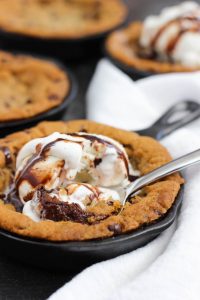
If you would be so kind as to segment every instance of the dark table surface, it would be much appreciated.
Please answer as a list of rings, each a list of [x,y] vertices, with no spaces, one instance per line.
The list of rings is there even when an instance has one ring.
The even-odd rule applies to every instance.
[[[23,300],[24,299],[45,299],[66,282],[70,280],[75,274],[66,272],[65,273],[56,271],[49,271],[32,267],[27,265],[23,265],[7,257],[3,254],[0,254],[0,299],[16,300],[17,299]],[[92,76],[97,62],[100,56],[94,57],[79,62],[67,63],[71,68],[75,74],[79,85],[79,92],[76,99],[71,106],[65,117],[68,121],[70,119],[85,118],[85,94],[90,80]],[[130,20],[135,20],[142,19],[147,15],[151,13],[157,13],[162,7],[180,2],[182,1],[166,0],[125,0],[129,6]]]

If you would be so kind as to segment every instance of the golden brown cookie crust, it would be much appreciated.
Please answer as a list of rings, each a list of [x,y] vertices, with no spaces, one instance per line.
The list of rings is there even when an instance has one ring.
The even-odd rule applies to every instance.
[[[124,210],[119,216],[112,215],[96,224],[91,225],[78,223],[69,221],[55,222],[46,220],[36,223],[26,216],[20,213],[16,212],[12,205],[8,204],[0,203],[0,228],[4,229],[23,236],[56,241],[81,240],[109,237],[115,234],[111,229],[116,224],[122,233],[137,229],[141,226],[152,222],[164,215],[172,205],[183,181],[179,174],[174,174],[145,188],[142,194],[132,198],[132,203],[126,203]],[[116,140],[123,144],[129,156],[134,162],[142,175],[171,160],[171,157],[166,149],[155,140],[149,137],[142,137],[137,134],[90,121],[86,120],[79,120],[67,122],[45,122],[41,123],[37,126],[22,132],[18,132],[10,135],[0,140],[0,147],[7,146],[10,151],[14,161],[16,154],[23,145],[31,139],[48,135],[56,131],[63,133],[76,132],[85,130],[89,133],[103,134]],[[14,164],[10,165],[6,165],[6,161],[4,153],[0,151],[0,193],[4,189],[9,176]]]
[[[4,122],[29,118],[49,110],[61,104],[65,99],[69,93],[70,89],[70,82],[67,74],[59,67],[54,63],[50,61],[31,57],[26,55],[13,55],[3,51],[0,51],[0,122]]]
[[[127,13],[127,9],[121,0],[72,0],[68,1],[64,0],[46,0],[48,1],[40,0],[27,0],[25,5],[24,0],[19,0],[15,1],[11,0],[0,0],[0,27],[3,31],[41,38],[68,38],[72,39],[97,34],[111,29],[122,23],[126,17]]]
[[[118,61],[126,66],[131,67],[138,70],[155,73],[159,73],[182,72],[187,72],[196,71],[200,68],[192,68],[184,66],[180,64],[176,63],[163,62],[151,59],[147,59],[139,57],[137,53],[140,51],[138,42],[140,37],[143,26],[141,22],[133,22],[127,27],[120,30],[115,31],[109,35],[106,41],[105,46],[108,53],[111,57]]]

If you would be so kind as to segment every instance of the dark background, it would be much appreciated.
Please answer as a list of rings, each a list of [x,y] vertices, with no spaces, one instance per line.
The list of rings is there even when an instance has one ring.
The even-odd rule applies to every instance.
[[[17,299],[23,300],[24,299],[45,299],[76,274],[70,273],[63,273],[56,271],[48,271],[31,267],[26,265],[21,264],[8,258],[4,255],[0,253],[0,299],[16,300]],[[95,68],[97,62],[100,57],[95,56],[85,60],[66,64],[74,71],[80,88],[76,99],[71,105],[69,110],[64,119],[70,119],[85,118],[85,93]],[[158,13],[162,7],[178,3],[182,1],[164,0],[126,0],[126,2],[129,7],[129,20],[141,20],[149,14]]]

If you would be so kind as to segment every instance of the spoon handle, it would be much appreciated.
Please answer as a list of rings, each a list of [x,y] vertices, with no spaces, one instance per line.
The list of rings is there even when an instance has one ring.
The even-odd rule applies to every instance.
[[[200,149],[198,149],[181,157],[170,162],[156,169],[137,179],[126,188],[126,194],[123,205],[126,201],[127,197],[135,192],[136,192],[145,186],[162,178],[166,176],[198,163],[200,163]]]
[[[174,105],[168,110],[150,127],[149,128],[137,131],[138,134],[144,135],[151,136],[159,140],[168,135],[177,129],[186,125],[198,118],[200,117],[200,105],[198,102],[186,100],[177,103]]]

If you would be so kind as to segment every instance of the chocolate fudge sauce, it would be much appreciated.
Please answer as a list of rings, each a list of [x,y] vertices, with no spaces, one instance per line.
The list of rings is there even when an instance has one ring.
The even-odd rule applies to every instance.
[[[151,47],[152,49],[156,47],[155,46],[160,37],[164,31],[168,29],[172,24],[178,24],[180,28],[180,29],[175,37],[172,37],[170,41],[168,43],[166,49],[167,54],[170,55],[173,51],[175,48],[182,35],[187,32],[199,32],[200,30],[200,20],[199,16],[192,15],[190,16],[182,16],[178,18],[171,20],[164,25],[159,29],[157,33],[153,38],[151,42]],[[187,21],[187,20],[192,22],[192,27],[190,28],[185,28],[183,24],[183,21]]]
[[[36,153],[27,161],[26,165],[22,171],[20,172],[19,173],[17,178],[16,179],[16,187],[18,188],[22,181],[26,180],[34,187],[38,186],[40,184],[45,184],[50,179],[49,176],[45,177],[43,181],[42,182],[37,180],[37,178],[31,173],[31,169],[35,163],[36,163],[43,160],[46,156],[49,149],[55,144],[60,141],[63,141],[68,142],[67,140],[60,138],[54,141],[50,142],[47,144],[42,148],[41,145],[36,147]],[[64,167],[64,160],[63,162],[62,161]]]
[[[12,204],[15,208],[17,212],[22,212],[23,206],[23,204],[20,199],[17,191],[14,184],[12,183],[9,188],[9,191],[6,193],[1,194],[0,197],[6,205],[7,204]]]
[[[41,218],[43,219],[47,219],[55,221],[67,221],[69,220],[82,223],[87,223],[87,219],[91,214],[88,213],[81,208],[78,204],[74,203],[68,204],[70,203],[60,201],[55,197],[52,198],[47,191],[43,188],[41,188],[38,192],[38,198],[41,204]]]

